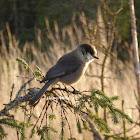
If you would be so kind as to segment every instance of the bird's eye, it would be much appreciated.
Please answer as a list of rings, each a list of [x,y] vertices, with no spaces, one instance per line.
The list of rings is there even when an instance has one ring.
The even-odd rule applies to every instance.
[[[83,56],[85,53],[85,51],[83,49],[82,52]]]

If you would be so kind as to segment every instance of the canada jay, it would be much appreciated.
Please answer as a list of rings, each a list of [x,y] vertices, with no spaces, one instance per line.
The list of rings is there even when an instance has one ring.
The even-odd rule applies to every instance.
[[[57,82],[61,82],[69,85],[73,84],[79,81],[82,76],[85,72],[87,68],[89,63],[90,63],[95,59],[93,58],[99,59],[97,56],[97,52],[94,46],[92,46],[88,44],[80,44],[76,49],[71,52],[67,54],[66,54],[60,58],[56,64],[51,68],[50,68],[45,77],[41,82],[43,82],[47,81],[43,87],[38,93],[29,103],[31,105],[33,105],[43,94],[51,84],[56,84]]]

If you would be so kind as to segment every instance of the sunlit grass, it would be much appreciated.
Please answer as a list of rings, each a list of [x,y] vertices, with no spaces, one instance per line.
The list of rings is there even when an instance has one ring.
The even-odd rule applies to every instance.
[[[65,27],[60,30],[56,22],[54,23],[55,31],[53,33],[50,29],[48,20],[46,18],[46,34],[47,35],[43,36],[41,30],[38,30],[37,35],[37,42],[26,42],[23,47],[23,50],[21,51],[19,44],[20,41],[16,39],[14,35],[13,36],[7,23],[6,27],[7,31],[6,37],[1,30],[0,34],[0,38],[1,42],[0,49],[0,74],[1,72],[0,81],[0,92],[1,96],[0,101],[0,109],[2,109],[4,103],[8,103],[10,98],[11,87],[13,83],[15,84],[14,93],[14,97],[21,84],[27,79],[21,78],[27,76],[29,77],[33,75],[29,71],[24,69],[16,60],[17,57],[23,58],[29,64],[32,69],[35,69],[38,65],[42,71],[44,75],[51,66],[54,65],[59,58],[66,53],[70,51],[80,44],[83,43],[91,43],[96,45],[98,52],[99,60],[92,63],[87,70],[86,74],[79,83],[75,86],[77,89],[84,90],[90,89],[92,88],[101,89],[100,77],[101,75],[101,66],[104,54],[103,53],[103,48],[99,45],[99,41],[102,44],[96,37],[96,31],[98,27],[96,25],[93,21],[87,23],[86,19],[85,19],[83,13],[80,17],[81,22],[81,26],[77,25],[74,21],[72,26]],[[105,93],[109,93],[109,96],[116,95],[120,96],[120,99],[124,99],[125,101],[126,108],[129,108],[135,107],[136,101],[134,95],[134,90],[136,89],[136,85],[135,76],[133,70],[133,65],[132,61],[129,62],[128,67],[120,61],[116,59],[118,55],[114,54],[115,63],[116,65],[111,65],[109,58],[106,64],[105,71],[106,78],[105,81]],[[137,115],[133,116],[132,110],[126,109],[126,111],[131,117],[135,119]],[[36,81],[29,86],[33,87],[36,86],[41,87],[40,83]],[[41,105],[37,107],[36,111],[37,115]],[[121,108],[120,101],[117,105]],[[17,112],[17,118],[20,118],[20,116]],[[117,66],[122,69],[119,71]],[[75,119],[70,117],[71,120]],[[19,75],[21,77],[15,77]],[[102,36],[104,36],[104,32]],[[119,128],[116,129],[119,130]]]

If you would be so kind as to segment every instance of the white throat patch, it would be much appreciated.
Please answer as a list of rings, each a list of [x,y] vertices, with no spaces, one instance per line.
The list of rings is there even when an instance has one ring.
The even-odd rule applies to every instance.
[[[93,61],[94,59],[94,57],[89,53],[87,53],[87,58],[89,63]]]

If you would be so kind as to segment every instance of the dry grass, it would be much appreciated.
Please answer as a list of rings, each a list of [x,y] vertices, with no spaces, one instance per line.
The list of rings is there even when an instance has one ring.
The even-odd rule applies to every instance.
[[[4,104],[8,103],[10,98],[11,87],[14,82],[15,86],[13,96],[15,96],[22,83],[28,79],[24,78],[20,78],[23,76],[32,76],[30,72],[26,71],[17,61],[16,63],[16,57],[20,57],[26,60],[29,64],[32,69],[35,69],[38,65],[44,74],[51,66],[55,64],[58,59],[64,54],[72,50],[78,45],[82,43],[92,43],[97,44],[97,49],[101,51],[101,46],[98,46],[99,42],[104,44],[105,40],[101,42],[97,39],[95,43],[95,39],[92,35],[97,33],[95,32],[92,33],[88,30],[97,29],[96,24],[93,24],[95,26],[91,26],[93,21],[87,23],[87,22],[82,14],[80,18],[83,24],[83,28],[79,27],[73,20],[73,26],[69,26],[64,28],[60,31],[56,23],[54,22],[55,32],[54,34],[50,29],[48,20],[46,20],[46,26],[47,30],[46,35],[46,40],[41,39],[42,34],[39,29],[37,33],[37,37],[39,49],[37,49],[36,45],[32,42],[33,43],[26,42],[24,46],[22,52],[19,48],[19,42],[11,33],[8,24],[5,26],[7,27],[8,41],[5,41],[5,36],[4,38],[3,32],[0,32],[0,38],[1,42],[0,51],[0,74],[1,72],[0,81],[0,91],[1,95],[0,102],[0,109],[2,109]],[[121,100],[125,100],[125,112],[129,114],[135,121],[138,116],[138,111],[129,108],[136,108],[136,100],[134,96],[134,92],[136,89],[136,79],[134,74],[133,59],[131,55],[132,61],[124,65],[121,61],[117,60],[115,53],[112,66],[110,63],[110,59],[108,59],[105,69],[105,86],[105,93],[109,96],[117,95],[120,96],[120,101],[115,103],[117,107],[121,108]],[[104,54],[100,51],[98,51],[98,55],[100,59],[92,63],[87,70],[86,75],[82,79],[75,87],[76,89],[83,90],[87,90],[92,88],[101,89],[100,77],[101,73],[101,66],[103,59]],[[84,134],[80,136],[77,132],[77,129],[74,122],[75,118],[74,116],[68,116],[71,123],[72,131],[75,137],[76,137],[80,140],[86,137],[90,139],[92,135],[91,133],[84,132]],[[110,125],[114,129],[116,133],[122,132],[122,124],[115,126],[111,122]],[[60,126],[59,121],[59,110],[58,108],[56,115],[58,118],[55,122],[54,127]],[[30,84],[30,87],[41,86],[36,80]],[[39,115],[42,104],[39,104],[35,110],[36,114]],[[43,52],[40,51],[43,47],[48,46],[47,41],[51,41],[51,45]],[[15,132],[9,134],[7,138],[9,140],[15,138]],[[131,135],[136,132],[138,128],[136,127],[127,135]],[[16,118],[22,120],[20,115],[21,111],[16,113]],[[57,140],[58,134],[52,137]],[[69,135],[69,131],[67,131],[67,136]],[[130,54],[132,54],[132,50],[130,50]],[[99,115],[102,116],[102,111]],[[19,75],[20,77],[15,77]],[[62,35],[60,38],[60,34]]]

